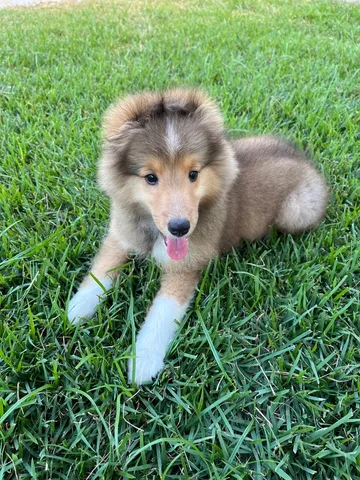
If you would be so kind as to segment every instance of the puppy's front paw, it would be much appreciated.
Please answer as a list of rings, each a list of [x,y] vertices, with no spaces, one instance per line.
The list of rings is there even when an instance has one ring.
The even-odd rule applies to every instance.
[[[150,381],[163,369],[164,365],[164,361],[165,353],[160,352],[153,349],[144,348],[136,349],[135,369],[135,373],[134,380],[137,386]],[[130,384],[133,379],[133,367],[134,359],[130,358],[128,362],[128,378]]]
[[[80,288],[79,290],[69,302],[68,311],[68,318],[71,323],[74,324],[78,323],[82,318],[89,318],[93,316],[96,311],[96,308],[99,303],[99,297],[94,292],[92,288]]]
[[[97,306],[106,295],[106,291],[111,287],[111,278],[102,278],[101,285],[94,281],[91,277],[87,277],[83,283],[87,284],[80,287],[78,291],[69,302],[68,309],[68,318],[71,324],[76,324],[83,318],[90,318],[95,314]]]
[[[137,337],[134,381],[138,385],[151,381],[164,367],[164,360],[167,349],[174,336],[177,326],[176,320],[182,320],[188,304],[181,305],[171,298],[159,295],[154,301],[152,306],[149,311],[144,323]],[[130,358],[128,366],[128,377],[130,384],[133,380],[133,366],[134,360]]]

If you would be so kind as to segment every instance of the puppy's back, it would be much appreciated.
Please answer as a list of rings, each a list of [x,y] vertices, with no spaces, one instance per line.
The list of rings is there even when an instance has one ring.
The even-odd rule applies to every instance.
[[[240,169],[240,173],[234,183],[229,196],[229,207],[223,235],[222,250],[226,250],[231,246],[238,244],[241,239],[254,240],[264,235],[271,225],[275,225],[280,229],[289,233],[294,233],[312,228],[317,225],[324,214],[328,198],[328,192],[325,180],[305,156],[292,145],[278,138],[270,136],[259,136],[236,140],[232,144]]]

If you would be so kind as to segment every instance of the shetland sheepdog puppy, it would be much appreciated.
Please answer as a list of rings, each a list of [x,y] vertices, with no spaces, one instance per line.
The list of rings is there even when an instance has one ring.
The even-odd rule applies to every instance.
[[[256,136],[229,141],[224,133],[222,116],[214,103],[201,91],[194,89],[178,89],[157,93],[142,93],[127,97],[111,107],[105,115],[103,129],[103,148],[98,170],[99,184],[111,199],[110,221],[107,235],[92,263],[91,272],[83,281],[68,305],[68,319],[73,323],[92,316],[116,277],[118,266],[126,262],[129,252],[142,256],[151,254],[162,269],[161,286],[138,334],[133,358],[128,363],[129,380],[139,385],[152,379],[162,370],[167,349],[192,299],[201,271],[213,257],[227,252],[240,244],[242,238],[251,241],[260,238],[273,226],[284,232],[292,234],[314,228],[324,215],[328,200],[328,188],[323,177],[305,156],[292,145],[274,136]]]

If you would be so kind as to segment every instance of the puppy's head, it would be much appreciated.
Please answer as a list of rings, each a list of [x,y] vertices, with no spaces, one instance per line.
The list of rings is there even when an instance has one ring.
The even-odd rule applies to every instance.
[[[231,150],[223,136],[223,125],[221,116],[214,104],[199,90],[172,90],[164,93],[144,93],[128,97],[109,109],[105,117],[104,126],[104,147],[99,169],[99,181],[104,190],[113,198],[117,198],[123,203],[135,203],[150,214],[157,228],[163,237],[170,257],[175,260],[183,259],[187,252],[187,239],[193,232],[198,222],[200,207],[215,201],[221,192],[225,193],[237,172],[237,167]]]

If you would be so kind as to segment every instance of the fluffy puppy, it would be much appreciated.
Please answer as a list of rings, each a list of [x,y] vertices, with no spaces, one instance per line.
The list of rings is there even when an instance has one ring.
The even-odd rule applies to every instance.
[[[116,275],[114,268],[126,262],[129,251],[138,255],[151,254],[162,268],[161,288],[155,298],[137,338],[134,356],[129,362],[129,380],[139,384],[149,381],[161,371],[168,346],[192,299],[200,273],[212,257],[228,251],[243,239],[251,241],[261,237],[274,225],[284,232],[295,233],[315,227],[323,216],[327,205],[328,191],[324,179],[304,155],[291,145],[278,138],[267,136],[245,138],[230,142],[224,135],[222,117],[213,102],[202,91],[178,89],[159,93],[143,93],[125,98],[110,108],[105,117],[103,130],[104,140],[98,175],[99,183],[111,200],[110,224],[107,235],[92,265],[91,272],[83,281],[69,304],[68,315],[71,323],[93,315],[106,290],[110,288]]]

